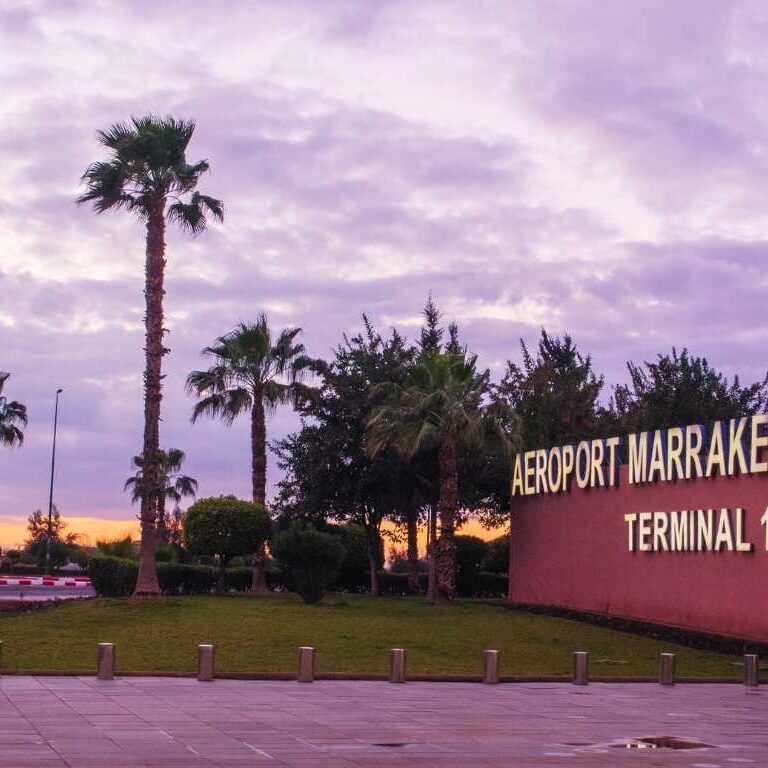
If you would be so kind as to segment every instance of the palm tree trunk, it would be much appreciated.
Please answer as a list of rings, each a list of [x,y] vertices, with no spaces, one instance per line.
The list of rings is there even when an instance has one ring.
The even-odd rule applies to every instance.
[[[436,515],[436,510],[433,504],[429,508],[428,533],[427,553],[428,561],[428,578],[427,599],[435,602],[437,593],[436,580],[435,557],[435,544],[437,536]]]
[[[369,515],[365,515],[366,520],[364,525],[366,537],[366,552],[369,565],[370,577],[370,594],[377,597],[380,593],[378,573],[379,563],[379,553],[380,537],[378,531]]]
[[[440,437],[439,452],[439,474],[440,494],[439,498],[440,534],[435,546],[436,583],[437,587],[436,602],[449,602],[455,597],[455,572],[456,546],[454,538],[455,515],[458,497],[458,462],[455,442],[449,434],[442,433]]]
[[[254,395],[254,401],[252,410],[251,435],[252,461],[252,490],[254,503],[265,505],[266,497],[266,423],[265,412],[261,393],[257,391]],[[252,566],[253,572],[251,592],[256,593],[263,593],[268,590],[265,571],[265,565],[266,553],[263,545],[259,551],[252,555]]]
[[[141,547],[138,574],[134,597],[160,595],[155,556],[157,545],[156,529],[157,515],[157,502],[160,479],[159,423],[162,394],[162,379],[161,368],[162,358],[167,350],[163,346],[163,308],[165,259],[164,220],[165,199],[159,199],[152,207],[147,223],[145,280],[145,295],[146,309],[145,318],[146,334],[145,351],[146,365],[144,377],[145,397],[143,449],[143,487],[141,499]]]
[[[158,545],[161,546],[168,543],[168,533],[165,516],[165,501],[166,503],[165,489],[161,489],[161,491],[158,495],[157,506],[157,537]]]
[[[419,570],[418,547],[418,511],[415,507],[411,507],[407,513],[407,549],[408,571],[408,583],[409,591],[413,593],[419,593]]]

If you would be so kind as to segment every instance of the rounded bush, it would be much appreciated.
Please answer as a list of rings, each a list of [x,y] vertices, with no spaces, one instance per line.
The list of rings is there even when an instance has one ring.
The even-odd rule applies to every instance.
[[[333,582],[344,559],[346,553],[343,545],[336,536],[309,528],[292,527],[277,536],[271,546],[272,553],[288,571],[293,588],[307,603],[315,603],[320,601],[327,587]]]
[[[233,557],[247,555],[259,549],[269,537],[272,529],[271,521],[264,506],[241,500],[233,496],[221,496],[200,499],[188,508],[184,521],[184,538],[187,548],[195,554],[213,556],[228,562]]]
[[[271,534],[272,526],[271,520],[264,506],[241,500],[233,496],[221,496],[200,499],[187,510],[184,521],[184,541],[190,552],[200,555],[217,557],[219,565],[219,579],[216,591],[222,592],[225,586],[225,569],[228,562],[234,557],[246,555],[259,551]]]

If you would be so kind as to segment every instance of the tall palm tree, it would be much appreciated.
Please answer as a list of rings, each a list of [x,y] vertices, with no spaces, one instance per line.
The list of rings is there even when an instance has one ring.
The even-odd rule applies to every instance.
[[[305,353],[304,345],[295,341],[301,328],[286,328],[274,340],[266,315],[261,313],[254,324],[241,323],[227,335],[219,337],[213,345],[202,350],[202,354],[213,359],[213,364],[206,370],[191,371],[187,379],[187,390],[200,398],[193,409],[192,422],[204,415],[220,419],[229,427],[240,414],[249,413],[251,420],[251,476],[253,501],[264,505],[266,501],[266,411],[273,412],[280,405],[294,405],[312,392],[301,380],[313,362]],[[253,591],[264,591],[266,587],[263,570],[263,551],[254,557]]]
[[[185,458],[185,454],[181,449],[171,448],[166,451],[161,449],[160,454],[161,470],[160,489],[157,500],[157,524],[158,542],[165,542],[167,538],[166,501],[170,500],[178,506],[184,497],[195,497],[198,485],[197,480],[181,473],[181,468]],[[132,465],[136,470],[135,474],[127,478],[124,485],[124,490],[130,489],[133,503],[142,499],[144,463],[142,456],[134,456],[131,461]]]
[[[504,444],[506,437],[501,421],[488,413],[484,407],[484,398],[489,389],[489,370],[478,374],[475,357],[459,353],[427,351],[421,354],[409,369],[403,384],[383,384],[372,391],[372,398],[382,401],[372,409],[367,425],[366,448],[372,456],[391,446],[411,461],[422,451],[437,447],[438,466],[440,534],[434,546],[437,575],[437,601],[444,602],[455,597],[455,520],[458,504],[459,449],[463,446],[481,449],[496,440]]]
[[[27,425],[28,418],[26,406],[16,401],[9,401],[2,394],[6,382],[10,376],[10,373],[0,371],[0,444],[12,447],[23,444],[24,436],[21,427]]]
[[[108,159],[91,164],[81,178],[87,190],[77,199],[77,203],[91,203],[98,214],[114,209],[133,213],[146,227],[145,299],[146,303],[145,324],[146,333],[144,386],[143,489],[141,496],[141,552],[135,596],[160,594],[155,558],[158,491],[161,479],[161,462],[159,428],[162,387],[161,361],[168,350],[163,345],[163,311],[166,223],[174,223],[194,235],[204,231],[209,216],[219,221],[223,221],[223,203],[218,200],[195,191],[201,175],[210,169],[207,161],[187,163],[186,152],[195,129],[194,121],[149,115],[134,118],[128,123],[117,123],[97,134],[99,142],[108,151]]]

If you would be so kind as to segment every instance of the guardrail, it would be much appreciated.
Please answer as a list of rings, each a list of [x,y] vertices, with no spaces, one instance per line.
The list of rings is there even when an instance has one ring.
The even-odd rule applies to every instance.
[[[90,578],[86,577],[34,576],[4,575],[0,575],[0,586],[66,587],[82,587],[84,588],[92,586]]]

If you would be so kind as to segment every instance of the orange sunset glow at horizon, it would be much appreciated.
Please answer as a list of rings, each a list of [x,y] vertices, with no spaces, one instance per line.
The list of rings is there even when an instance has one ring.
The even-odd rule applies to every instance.
[[[62,517],[67,526],[66,533],[76,533],[81,536],[80,543],[84,546],[95,546],[96,540],[112,540],[130,535],[132,539],[138,540],[140,535],[139,523],[137,519],[116,519],[80,516]],[[12,517],[0,520],[0,546],[5,550],[22,546],[27,537],[27,519],[22,517]],[[457,531],[461,535],[472,535],[488,541],[503,535],[506,531],[506,526],[490,530],[483,528],[477,520],[469,520]],[[392,542],[386,534],[394,531],[394,526],[385,524],[382,529],[385,534],[385,550],[388,555],[392,548],[399,550],[405,549],[404,533],[400,536],[401,542]],[[426,526],[420,526],[419,533],[419,551],[424,552],[426,541]]]

